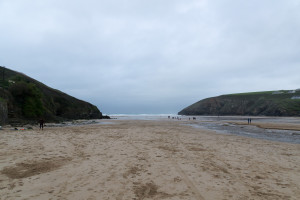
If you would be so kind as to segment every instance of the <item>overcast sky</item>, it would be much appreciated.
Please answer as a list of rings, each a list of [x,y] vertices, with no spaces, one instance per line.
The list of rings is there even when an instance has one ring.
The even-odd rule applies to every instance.
[[[104,113],[139,113],[176,113],[185,107],[201,99],[224,94],[245,92],[300,88],[300,0],[181,0],[0,0],[0,65],[26,74],[54,88],[94,104]]]

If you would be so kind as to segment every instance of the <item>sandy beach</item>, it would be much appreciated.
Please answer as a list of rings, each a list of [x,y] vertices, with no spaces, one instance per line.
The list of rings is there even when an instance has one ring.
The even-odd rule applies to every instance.
[[[289,199],[295,200],[300,199],[300,144],[272,141],[227,134],[218,134],[212,130],[197,128],[187,125],[193,122],[186,120],[169,120],[111,120],[107,123],[58,127],[47,127],[42,131],[37,128],[15,131],[7,127],[0,131],[0,199],[6,200],[23,199],[33,200],[66,199],[79,200],[86,199],[90,200],[97,199],[101,200],[110,199],[124,200],[131,199],[139,200],[144,199],[170,199],[174,200],[191,199],[205,200],[246,199],[276,200]],[[270,121],[266,123],[261,122],[257,125],[264,128],[280,129],[291,126],[293,130],[300,130],[299,125],[286,123],[282,126],[278,123]]]

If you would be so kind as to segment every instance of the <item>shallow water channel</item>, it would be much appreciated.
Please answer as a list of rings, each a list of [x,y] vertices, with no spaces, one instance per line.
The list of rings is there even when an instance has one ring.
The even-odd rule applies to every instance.
[[[281,142],[300,144],[300,131],[287,130],[269,129],[260,128],[253,125],[237,125],[229,123],[225,123],[207,122],[200,122],[196,124],[187,124],[185,125],[191,126],[197,128],[212,130],[216,131],[216,133],[225,134],[231,134],[248,137],[254,138],[274,141]]]

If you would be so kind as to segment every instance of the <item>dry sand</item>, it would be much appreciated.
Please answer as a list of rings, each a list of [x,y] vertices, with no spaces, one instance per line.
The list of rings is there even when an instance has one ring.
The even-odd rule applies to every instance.
[[[6,130],[0,131],[0,199],[40,199],[70,199],[74,200],[91,199],[137,199],[210,199],[215,200],[222,199],[300,199],[300,145],[261,140],[231,135],[221,135],[214,132],[181,125],[185,121],[141,121],[137,120],[121,121],[115,120],[113,124],[90,125],[71,127],[46,127],[43,132],[37,129],[20,131]]]

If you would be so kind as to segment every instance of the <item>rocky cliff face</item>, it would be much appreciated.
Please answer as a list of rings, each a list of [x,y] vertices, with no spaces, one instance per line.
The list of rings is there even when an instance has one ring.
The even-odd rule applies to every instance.
[[[38,81],[35,80],[25,75],[3,67],[0,67],[0,98],[7,103],[7,120],[9,123],[27,121],[35,121],[42,117],[47,121],[59,121],[77,119],[91,119],[102,118],[102,114],[97,107],[87,102],[77,99],[62,92],[51,88]],[[3,106],[3,111],[5,115],[5,110]]]
[[[8,114],[7,105],[6,101],[2,100],[0,100],[0,125],[2,125],[6,123],[7,123],[8,119]]]
[[[224,95],[205,99],[191,105],[179,112],[178,114],[183,115],[254,115],[277,116],[300,116],[300,99],[296,99],[300,94],[300,90],[287,90],[283,91],[271,91],[267,92],[245,93],[240,94]]]

